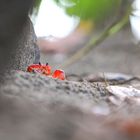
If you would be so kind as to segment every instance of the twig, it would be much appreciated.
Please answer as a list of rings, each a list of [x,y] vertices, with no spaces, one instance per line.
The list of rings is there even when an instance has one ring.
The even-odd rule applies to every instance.
[[[96,37],[91,37],[91,41],[90,39],[89,41],[81,50],[76,52],[74,55],[64,62],[61,66],[61,68],[64,68],[69,66],[74,63],[78,60],[83,57],[88,53],[90,52],[90,50],[96,47],[98,47],[96,46],[105,40],[105,39],[116,33],[122,29],[128,22],[129,21],[130,7],[129,7],[126,13],[123,17],[123,18],[118,21],[118,20],[110,25],[103,33],[95,38]]]

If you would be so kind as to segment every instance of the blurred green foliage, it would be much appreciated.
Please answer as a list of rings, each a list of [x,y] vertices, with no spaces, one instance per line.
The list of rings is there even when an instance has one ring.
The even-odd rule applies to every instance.
[[[66,13],[71,16],[76,16],[80,18],[82,20],[92,20],[96,24],[106,21],[111,17],[111,18],[119,15],[117,14],[123,14],[119,11],[123,11],[124,12],[128,4],[129,6],[133,0],[52,0],[54,1],[61,7],[65,9]],[[38,11],[40,4],[42,0],[35,0],[34,10]]]
[[[34,6],[35,8],[39,8],[40,4],[42,0],[35,0]]]
[[[38,12],[40,5],[42,0],[35,0],[34,7],[34,9]]]
[[[120,8],[121,2],[123,0],[55,0],[59,6],[63,7],[66,11],[67,14],[71,16],[77,16],[81,18],[83,20],[92,20],[96,23],[106,20],[107,18],[116,14],[118,9]]]

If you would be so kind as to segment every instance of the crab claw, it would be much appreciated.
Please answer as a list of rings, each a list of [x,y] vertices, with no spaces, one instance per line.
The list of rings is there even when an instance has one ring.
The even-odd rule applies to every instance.
[[[57,69],[57,71],[56,69],[52,75],[53,78],[56,78],[61,80],[65,80],[65,74],[63,70]]]

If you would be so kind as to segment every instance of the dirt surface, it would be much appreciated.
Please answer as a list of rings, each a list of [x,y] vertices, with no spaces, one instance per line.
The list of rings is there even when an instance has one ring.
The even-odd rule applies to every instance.
[[[24,139],[29,140],[47,140],[45,139],[54,140],[64,139],[75,140],[118,140],[140,140],[140,126],[139,122],[140,118],[140,108],[139,104],[126,100],[119,105],[116,105],[109,101],[109,97],[113,95],[107,91],[106,87],[104,82],[98,83],[90,83],[86,81],[81,82],[69,81],[65,80],[63,81],[57,80],[41,75],[37,74],[33,74],[25,72],[20,71],[18,72],[13,72],[10,77],[7,74],[7,83],[5,83],[1,89],[0,108],[0,137],[5,140],[20,140]]]

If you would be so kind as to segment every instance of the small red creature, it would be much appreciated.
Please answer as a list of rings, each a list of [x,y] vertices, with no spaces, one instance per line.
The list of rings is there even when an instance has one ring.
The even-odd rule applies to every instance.
[[[48,63],[45,65],[40,63],[38,64],[33,64],[29,66],[28,65],[27,71],[30,72],[38,73],[43,74],[47,76],[51,76],[51,77],[56,79],[65,80],[65,74],[63,70],[60,70],[58,69],[53,72],[53,75],[51,71],[51,67],[52,66],[48,65]]]
[[[27,71],[29,72],[40,73],[46,75],[50,75],[51,73],[51,67],[52,66],[48,65],[48,63],[45,65],[44,65],[40,63],[38,64],[33,64],[29,66],[28,65]]]
[[[55,70],[53,74],[52,75],[53,78],[56,78],[61,80],[65,80],[65,74],[63,70]]]

